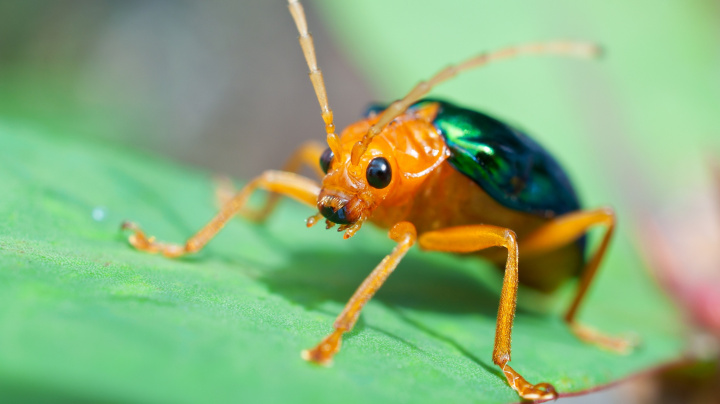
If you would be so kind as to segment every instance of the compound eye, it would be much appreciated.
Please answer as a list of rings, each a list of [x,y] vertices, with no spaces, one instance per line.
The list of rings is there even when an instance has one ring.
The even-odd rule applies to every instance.
[[[388,161],[382,157],[378,157],[371,160],[367,167],[366,176],[368,184],[373,187],[379,189],[387,187],[391,181],[392,173],[391,167]]]
[[[320,157],[319,164],[320,162],[320,167],[325,174],[328,172],[331,162],[334,157],[334,155],[331,149],[327,148],[322,154]]]

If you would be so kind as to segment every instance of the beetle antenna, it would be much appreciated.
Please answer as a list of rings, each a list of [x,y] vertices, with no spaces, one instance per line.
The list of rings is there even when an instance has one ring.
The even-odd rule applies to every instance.
[[[430,91],[433,87],[454,77],[460,73],[468,70],[484,66],[492,62],[528,55],[557,55],[582,58],[596,58],[602,53],[598,45],[586,42],[560,41],[553,42],[533,43],[503,48],[493,52],[482,53],[455,65],[449,66],[440,71],[428,80],[419,83],[403,98],[394,102],[382,112],[378,120],[369,130],[362,140],[355,144],[352,150],[351,160],[353,164],[357,164],[373,138],[381,132],[388,123],[405,112],[407,108],[419,100]]]
[[[288,0],[288,7],[299,32],[299,42],[302,48],[303,53],[309,68],[309,76],[321,108],[328,143],[335,156],[340,156],[341,150],[339,146],[339,140],[335,133],[335,127],[333,119],[333,112],[329,105],[324,79],[322,73],[317,64],[315,49],[312,37],[308,30],[307,23],[303,7],[298,0]]]

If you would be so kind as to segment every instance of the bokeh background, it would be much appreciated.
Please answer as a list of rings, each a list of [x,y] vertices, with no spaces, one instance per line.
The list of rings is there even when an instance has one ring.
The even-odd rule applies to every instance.
[[[545,1],[347,1],[316,0],[304,2],[338,127],[356,120],[370,101],[391,101],[439,69],[481,51],[517,43],[557,38],[594,40],[606,48],[606,57],[598,63],[556,58],[531,58],[498,64],[466,75],[438,88],[433,94],[493,114],[526,130],[553,152],[568,170],[587,205],[611,204],[618,209],[621,223],[620,243],[642,244],[643,223],[681,205],[685,197],[706,194],[711,185],[710,162],[720,159],[720,2],[715,0]],[[29,0],[0,2],[0,116],[30,122],[55,133],[151,152],[243,180],[266,169],[279,167],[296,146],[308,139],[323,140],[323,125],[285,1],[157,1]],[[711,212],[686,212],[698,222],[711,221]]]
[[[421,78],[477,52],[520,42],[558,38],[597,40],[608,52],[600,63],[532,57],[473,72],[436,90],[435,95],[490,112],[527,130],[555,153],[569,170],[583,195],[592,195],[591,202],[621,198],[661,199],[681,187],[702,184],[707,178],[704,160],[720,147],[717,124],[720,101],[720,4],[711,0],[610,2],[590,1],[503,2],[463,1],[389,1],[337,2],[320,0],[307,2],[308,16],[339,128],[355,120],[370,101],[397,99]],[[307,139],[322,139],[322,124],[291,19],[282,0],[238,2],[142,1],[29,1],[0,3],[0,89],[3,115],[31,117],[35,122],[70,127],[76,135],[103,138],[244,178],[270,167],[278,167],[297,145]]]
[[[242,178],[253,176],[267,168],[280,166],[296,146],[310,138],[323,139],[322,123],[297,38],[297,32],[283,0],[238,2],[230,1],[80,1],[56,1],[2,2],[0,6],[0,86],[4,114],[20,115],[45,124],[66,126],[76,135],[109,140],[138,149],[143,149]],[[316,39],[321,66],[330,85],[330,96],[341,126],[356,119],[372,97],[368,82],[342,49],[342,45],[318,18],[313,4],[308,4],[308,18]]]

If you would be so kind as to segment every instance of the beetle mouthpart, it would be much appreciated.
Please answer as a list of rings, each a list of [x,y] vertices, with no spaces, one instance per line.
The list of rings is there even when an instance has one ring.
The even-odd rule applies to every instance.
[[[309,228],[313,226],[323,217],[322,214],[318,213],[318,214],[311,216],[306,219],[306,226]]]
[[[336,223],[331,222],[333,221],[327,220],[326,221],[326,229],[329,229],[335,226]]]
[[[361,228],[363,220],[360,220],[353,224],[348,226],[343,237],[344,239],[348,239],[354,236],[357,231]]]
[[[333,207],[325,205],[321,205],[319,209],[321,214],[327,219],[332,222],[338,224],[353,224],[348,218],[348,214],[347,209],[345,205],[338,209],[334,209]]]
[[[333,226],[328,223],[328,229],[337,224],[352,224],[355,220],[351,219],[351,211],[348,209],[349,201],[347,197],[343,195],[331,194],[323,194],[320,198],[317,204],[318,209],[321,215],[325,217],[328,221],[333,223]]]

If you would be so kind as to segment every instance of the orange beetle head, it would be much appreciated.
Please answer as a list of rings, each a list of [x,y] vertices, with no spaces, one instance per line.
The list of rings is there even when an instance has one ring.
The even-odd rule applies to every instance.
[[[400,182],[396,176],[401,173],[391,148],[379,139],[363,155],[357,165],[353,165],[350,160],[350,148],[356,142],[350,142],[343,136],[344,141],[339,152],[326,151],[323,155],[322,164],[329,160],[329,166],[322,182],[322,189],[319,195],[317,206],[320,213],[331,222],[343,225],[352,225],[369,217],[374,208],[384,201],[398,186]]]
[[[340,140],[336,137],[327,139],[331,147],[321,157],[321,166],[326,173],[318,199],[317,205],[319,212],[331,223],[341,224],[340,231],[355,225],[355,231],[363,221],[369,218],[374,210],[381,205],[408,203],[422,182],[448,155],[444,142],[432,125],[428,115],[416,112],[399,117],[369,144],[367,150],[361,155],[357,165],[351,162],[352,147],[363,138],[370,126],[378,118],[370,118],[352,125],[343,132]],[[437,108],[431,110],[433,116]],[[351,237],[354,232],[345,235]]]

